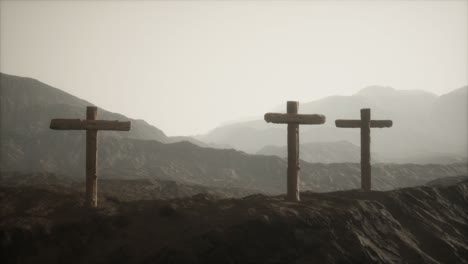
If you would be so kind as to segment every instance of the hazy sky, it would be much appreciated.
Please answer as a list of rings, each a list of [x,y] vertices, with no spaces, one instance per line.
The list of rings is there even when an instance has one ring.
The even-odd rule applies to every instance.
[[[468,84],[468,1],[305,1],[291,2],[269,1],[209,1],[75,1],[1,1],[0,6],[0,71],[9,74],[32,77],[82,98],[108,110],[121,113],[130,117],[143,119],[160,128],[169,135],[186,135],[203,133],[226,121],[252,116],[261,116],[267,111],[290,100],[305,102],[336,94],[349,95],[368,85],[379,84],[401,89],[421,89],[441,94]]]

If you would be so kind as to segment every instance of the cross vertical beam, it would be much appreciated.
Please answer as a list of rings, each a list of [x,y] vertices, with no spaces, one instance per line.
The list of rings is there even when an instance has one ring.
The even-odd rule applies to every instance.
[[[86,205],[90,207],[97,207],[97,130],[94,129],[90,130],[86,130]],[[86,119],[89,120],[96,120],[97,112],[97,107],[91,106],[87,106]]]
[[[367,108],[360,110],[361,118],[361,188],[366,191],[370,191],[371,187],[371,176],[370,153],[370,130],[371,110]]]
[[[287,128],[288,159],[287,180],[287,196],[288,200],[295,201],[300,201],[299,192],[299,154],[299,124],[295,123],[288,123]],[[298,114],[298,102],[294,101],[287,101],[287,114]]]

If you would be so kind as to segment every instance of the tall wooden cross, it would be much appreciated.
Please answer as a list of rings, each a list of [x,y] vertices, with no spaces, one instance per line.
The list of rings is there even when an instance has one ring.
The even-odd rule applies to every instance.
[[[371,191],[371,176],[370,153],[370,128],[383,128],[392,127],[393,123],[392,120],[371,120],[371,109],[361,109],[360,112],[361,116],[361,120],[342,120],[338,119],[335,121],[336,127],[345,128],[360,128],[361,132],[361,188],[366,191]]]
[[[266,113],[264,116],[265,121],[268,123],[287,124],[287,133],[288,155],[287,184],[287,199],[290,201],[300,201],[299,186],[299,134],[299,124],[321,124],[325,123],[325,116],[316,114],[298,114],[299,102],[293,101],[287,101],[287,114],[277,113]]]
[[[97,207],[97,134],[98,130],[129,131],[131,126],[130,121],[120,122],[122,121],[96,120],[97,112],[97,107],[92,106],[88,106],[86,113],[86,120],[76,119],[52,119],[50,125],[50,129],[61,130],[86,130],[86,204],[90,207]]]

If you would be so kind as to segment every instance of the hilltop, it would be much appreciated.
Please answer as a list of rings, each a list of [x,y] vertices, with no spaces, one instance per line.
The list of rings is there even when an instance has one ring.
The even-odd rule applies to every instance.
[[[285,202],[283,196],[254,195],[239,199],[221,199],[205,194],[169,200],[121,201],[107,192],[99,208],[94,211],[81,206],[83,199],[79,192],[28,187],[16,188],[0,187],[0,196],[3,201],[0,205],[0,262],[5,263],[218,263],[463,263],[468,263],[468,183],[460,184],[442,187],[420,187],[381,192],[344,191],[319,194],[310,192],[301,193],[302,203]]]

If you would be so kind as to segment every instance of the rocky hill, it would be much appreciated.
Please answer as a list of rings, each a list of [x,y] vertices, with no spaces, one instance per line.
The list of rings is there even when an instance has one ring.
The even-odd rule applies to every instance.
[[[11,136],[25,140],[50,134],[49,124],[51,119],[56,118],[85,118],[86,110],[86,106],[93,106],[93,104],[34,79],[4,74],[0,73],[0,130],[2,137],[7,138]],[[167,143],[183,141],[191,141],[192,143],[205,146],[206,144],[188,137],[178,137],[174,138],[168,137],[159,129],[149,124],[143,120],[138,120],[132,119],[117,113],[112,113],[100,108],[98,114],[98,119],[131,121],[132,125],[131,131],[126,133],[111,131],[107,131],[104,135],[110,137],[154,140]],[[63,131],[53,136],[62,137]]]
[[[50,132],[49,125],[52,118],[85,118],[86,110],[86,106],[92,106],[93,104],[50,86],[33,79],[9,75],[0,73],[0,82],[1,132],[3,137],[12,134],[19,137],[36,137]],[[134,138],[139,139],[150,139],[164,142],[168,141],[167,136],[160,130],[148,124],[142,120],[138,120],[130,119],[122,115],[99,109],[98,117],[102,119],[132,121],[132,129],[129,133],[107,132],[109,136]]]
[[[83,200],[81,194],[72,190],[23,187],[0,187],[0,263],[468,263],[468,183],[442,187],[419,187],[380,192],[345,191],[319,194],[310,192],[302,193],[302,203],[285,202],[283,196],[272,196],[255,195],[239,199],[218,199],[210,195],[199,195],[171,200],[123,201],[106,193],[98,209],[92,211],[81,206]]]

